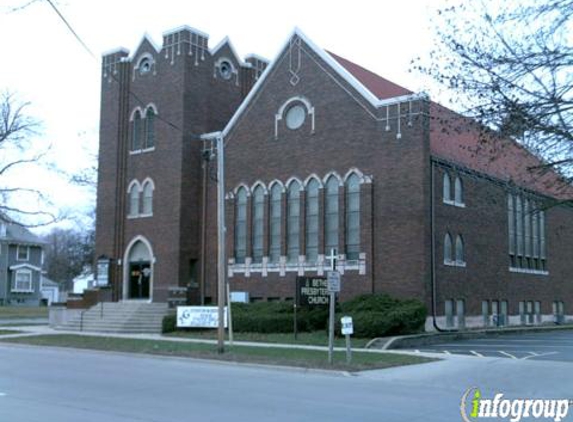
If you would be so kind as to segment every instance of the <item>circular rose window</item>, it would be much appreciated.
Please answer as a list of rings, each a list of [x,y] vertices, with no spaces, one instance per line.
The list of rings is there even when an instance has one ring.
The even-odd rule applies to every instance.
[[[143,75],[149,73],[151,70],[151,60],[148,58],[144,58],[140,61],[139,66],[139,71],[141,75]]]
[[[233,68],[230,62],[228,61],[222,61],[219,66],[219,72],[221,76],[222,77],[227,80],[231,78],[233,73]]]
[[[295,105],[288,110],[286,114],[286,124],[289,129],[294,130],[300,128],[304,122],[306,117],[306,113],[305,108],[301,105]]]

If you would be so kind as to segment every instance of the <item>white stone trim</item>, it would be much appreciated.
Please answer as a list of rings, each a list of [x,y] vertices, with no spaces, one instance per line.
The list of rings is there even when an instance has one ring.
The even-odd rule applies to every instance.
[[[537,275],[541,275],[548,276],[549,272],[545,270],[541,270],[529,269],[513,267],[509,266],[509,271],[513,273],[519,273]]]
[[[295,181],[299,184],[300,188],[299,190],[302,191],[304,191],[304,183],[297,177],[293,176],[289,178],[285,184],[286,191],[288,191],[290,187],[291,183],[292,183]]]
[[[235,264],[233,259],[229,259],[227,270],[229,277],[242,274],[247,277],[251,277],[255,274],[259,274],[263,277],[267,277],[269,274],[278,273],[282,277],[289,273],[295,273],[300,276],[311,273],[315,273],[319,276],[323,276],[325,272],[330,270],[330,266],[324,259],[324,255],[319,254],[316,263],[307,263],[305,255],[300,255],[297,262],[291,263],[287,263],[287,256],[281,256],[278,263],[272,263],[264,256],[262,264],[252,265],[247,265],[247,260],[252,260],[249,257],[245,258],[245,264]],[[359,260],[350,261],[340,260],[337,265],[337,269],[343,274],[346,272],[358,272],[359,275],[366,275],[366,270],[365,253],[361,253]]]
[[[285,112],[290,104],[297,102],[301,102],[305,106],[307,114],[311,117],[311,134],[315,133],[315,109],[307,98],[303,96],[294,96],[285,101],[281,106],[275,115],[275,140],[278,139],[278,135],[279,123],[283,118]]]
[[[360,179],[360,184],[369,183],[371,183],[371,178],[370,178],[357,168],[353,167],[348,170],[343,178],[343,182],[346,183],[353,173],[354,174]]]
[[[134,121],[135,114],[138,110],[140,113],[140,119],[143,120],[144,116],[143,118],[144,114],[143,111],[140,106],[136,106],[132,111],[130,115],[129,121],[132,122]]]
[[[392,98],[380,100],[329,54],[324,50],[312,42],[299,28],[295,27],[279,51],[275,58],[265,70],[225,127],[222,133],[225,138],[247,108],[257,95],[267,78],[278,65],[280,59],[283,54],[290,45],[293,38],[298,37],[305,43],[331,68],[360,94],[371,105],[376,108],[397,104],[402,102],[418,100],[426,100],[430,97],[425,93],[421,93],[399,96]]]
[[[334,177],[338,180],[339,184],[339,188],[340,187],[344,186],[344,181],[342,177],[335,171],[329,171],[323,178],[323,184],[325,187],[327,183],[329,178],[333,176]]]
[[[234,77],[236,86],[240,85],[239,84],[239,73],[238,68],[234,65],[232,60],[225,56],[218,58],[214,64],[213,73],[213,77],[216,79],[221,79],[224,81],[231,81]],[[227,79],[217,73],[220,72],[220,67],[223,62],[229,63],[231,67],[231,76]],[[240,59],[236,59],[239,63],[241,65]]]
[[[250,53],[245,56],[245,60],[251,58],[264,62],[268,64],[270,63],[270,60],[264,57],[254,53]]]
[[[141,46],[146,40],[151,44],[157,54],[161,51],[161,47],[156,43],[148,32],[144,32],[141,39],[137,45],[137,47],[134,52],[134,53],[138,51]],[[133,59],[133,57],[130,58]]]
[[[277,184],[280,186],[282,194],[283,193],[287,192],[286,191],[285,185],[279,180],[277,179],[275,179],[269,183],[268,192],[270,193],[274,187],[275,184]]]
[[[319,188],[319,189],[323,189],[325,187],[324,186],[320,177],[314,173],[312,173],[306,178],[303,185],[305,189],[309,186],[307,185],[312,181],[310,180],[315,180],[318,182]]]
[[[141,190],[143,191],[146,184],[150,183],[152,187],[153,190],[155,190],[155,186],[154,182],[151,177],[147,177],[146,180],[145,178],[141,184]]]
[[[120,53],[124,53],[129,54],[130,52],[130,50],[124,47],[117,47],[112,49],[106,50],[100,54],[102,55],[100,56],[105,57],[111,55]]]
[[[251,192],[254,193],[255,189],[260,186],[261,187],[262,187],[264,195],[268,195],[269,191],[263,182],[259,180],[258,180],[252,185],[251,190]]]
[[[241,66],[245,64],[241,59],[236,50],[233,44],[228,36],[225,36],[214,48],[210,49],[209,50],[210,54],[213,56],[217,54],[219,50],[225,46],[226,45],[228,45],[233,55],[236,62]],[[231,61],[230,60],[226,58],[222,58],[229,61]]]
[[[444,263],[445,266],[456,267],[461,267],[465,268],[466,266],[466,262],[464,261],[446,260],[445,258]]]
[[[151,102],[145,107],[143,115],[144,117],[142,118],[146,118],[147,114],[147,110],[150,108],[154,110],[155,115],[158,115],[158,109],[155,103]]]
[[[26,263],[22,263],[24,264],[20,264],[14,265],[9,267],[10,270],[18,270],[26,268],[34,271],[41,272],[42,270],[42,268]]]
[[[247,197],[249,197],[251,196],[251,192],[249,187],[248,185],[244,183],[241,183],[237,185],[233,191],[234,196],[236,197],[239,190],[242,187],[246,189]]]
[[[182,25],[169,30],[163,32],[162,35],[163,37],[177,33],[185,30],[191,32],[208,39],[209,35],[206,33],[190,26],[186,25]]]

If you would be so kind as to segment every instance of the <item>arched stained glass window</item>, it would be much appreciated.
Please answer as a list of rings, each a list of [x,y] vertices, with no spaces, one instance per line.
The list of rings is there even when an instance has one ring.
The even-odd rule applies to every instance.
[[[345,231],[345,246],[346,258],[349,260],[356,260],[359,258],[360,248],[360,179],[356,174],[352,174],[346,181],[345,186]]]
[[[235,263],[244,263],[245,261],[247,249],[247,193],[246,188],[242,187],[237,191],[236,200],[235,231]]]

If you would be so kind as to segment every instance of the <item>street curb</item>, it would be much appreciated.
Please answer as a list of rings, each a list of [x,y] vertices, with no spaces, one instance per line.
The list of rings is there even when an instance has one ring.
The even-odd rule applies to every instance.
[[[162,355],[158,354],[99,350],[95,349],[79,348],[60,346],[43,346],[27,344],[4,342],[0,342],[0,347],[23,348],[31,348],[56,351],[65,351],[102,354],[107,355],[114,355],[126,357],[133,356],[149,359],[170,360],[176,360],[184,362],[189,362],[213,364],[258,369],[265,369],[283,372],[289,372],[306,373],[345,377],[357,377],[362,371],[353,372],[333,369],[307,368],[298,366],[278,365],[255,363],[192,357]],[[364,371],[378,370],[380,369],[370,369]],[[390,368],[381,368],[385,370]]]
[[[514,327],[495,329],[438,333],[427,333],[403,336],[376,338],[370,341],[366,346],[366,348],[385,350],[415,348],[421,347],[454,340],[467,340],[494,337],[500,336],[506,334],[524,334],[544,332],[573,330],[573,325],[550,326],[542,327],[543,326],[531,327]]]

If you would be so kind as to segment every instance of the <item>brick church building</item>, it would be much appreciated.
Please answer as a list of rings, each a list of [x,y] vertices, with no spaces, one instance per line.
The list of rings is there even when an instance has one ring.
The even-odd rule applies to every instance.
[[[427,329],[562,321],[573,304],[573,210],[565,205],[554,206],[555,201],[573,197],[572,189],[554,172],[531,172],[541,162],[512,140],[505,139],[432,102],[425,94],[416,94],[318,46],[296,29],[272,63],[254,54],[241,60],[228,39],[209,49],[208,35],[186,26],[164,33],[162,47],[145,37],[133,54],[122,48],[103,55],[96,254],[110,259],[110,278],[114,299],[165,302],[173,291],[184,290],[193,304],[214,302],[217,295],[217,219],[216,164],[211,144],[201,136],[219,130],[225,141],[226,242],[230,291],[247,292],[251,300],[288,300],[294,297],[296,276],[322,276],[330,266],[329,255],[335,249],[342,278],[341,300],[365,293],[388,293],[399,298],[418,298],[427,304],[429,311]]]

